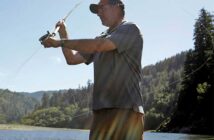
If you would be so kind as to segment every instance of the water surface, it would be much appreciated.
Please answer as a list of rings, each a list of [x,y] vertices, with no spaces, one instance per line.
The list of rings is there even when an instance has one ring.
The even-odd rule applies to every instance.
[[[89,131],[83,130],[64,130],[59,129],[55,130],[0,130],[0,140],[88,140],[89,135]],[[144,135],[144,140],[214,140],[214,136],[193,135],[184,134],[168,133],[159,133],[145,132]]]

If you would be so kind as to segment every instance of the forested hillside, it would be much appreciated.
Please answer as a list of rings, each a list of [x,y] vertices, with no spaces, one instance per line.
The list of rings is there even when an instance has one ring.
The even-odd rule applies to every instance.
[[[186,53],[182,51],[182,53],[176,55],[172,57],[159,62],[154,65],[147,66],[142,70],[143,75],[142,84],[142,91],[144,103],[144,109],[146,113],[145,117],[146,121],[145,128],[146,130],[151,129],[155,129],[159,126],[161,122],[168,118],[174,110],[177,102],[179,90],[180,88],[181,77],[183,69],[183,65],[185,60]]]
[[[76,128],[87,129],[89,128],[91,121],[91,110],[90,106],[91,102],[91,97],[93,89],[93,84],[89,81],[88,80],[87,86],[79,88],[80,89],[70,89],[65,92],[66,91],[56,93],[51,95],[47,93],[44,94],[41,100],[41,104],[37,107],[35,111],[28,115],[23,118],[21,122],[24,124],[31,125],[39,126],[58,127]]]
[[[142,71],[143,74],[142,89],[144,104],[144,108],[146,112],[146,124],[145,129],[156,129],[164,119],[168,117],[174,109],[177,100],[178,94],[178,90],[180,86],[180,80],[186,53],[183,52],[172,57],[159,62],[154,65],[146,66]],[[93,84],[88,80],[87,86],[76,89],[70,89],[64,93],[60,92],[51,95],[49,94],[44,94],[41,100],[41,105],[31,114],[27,116],[22,119],[22,123],[30,125],[44,126],[59,127],[82,128],[89,128],[90,123],[91,119],[91,97],[93,89]]]
[[[8,90],[1,90],[0,88],[0,123],[8,123],[15,122],[19,121],[22,117],[33,111],[36,104],[38,104],[38,101],[33,98],[29,97],[27,97],[19,93],[10,91]]]
[[[46,94],[50,96],[52,96],[52,94],[59,93],[65,93],[68,91],[66,90],[61,90],[57,91],[37,91],[32,93],[20,92],[20,94],[30,97],[32,97],[39,101],[40,103],[41,101],[41,100],[44,94]]]

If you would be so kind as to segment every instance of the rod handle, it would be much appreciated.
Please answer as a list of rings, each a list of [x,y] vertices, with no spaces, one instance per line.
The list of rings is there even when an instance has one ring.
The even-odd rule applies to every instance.
[[[56,36],[56,35],[60,28],[60,26],[57,26],[53,32],[52,31],[52,36]]]

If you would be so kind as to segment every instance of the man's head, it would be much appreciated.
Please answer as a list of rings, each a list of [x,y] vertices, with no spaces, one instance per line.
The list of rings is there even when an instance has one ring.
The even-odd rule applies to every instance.
[[[102,8],[103,3],[106,4],[113,5],[117,6],[121,9],[123,17],[125,14],[125,9],[124,11],[125,8],[123,2],[120,0],[100,0],[99,4],[91,4],[90,7],[90,11],[95,14],[99,14],[98,13],[99,8]]]
[[[117,23],[113,23],[118,21],[116,20],[120,20],[123,19],[123,18],[125,14],[125,8],[123,2],[120,0],[99,0],[101,1],[97,4],[91,4],[90,6],[90,10],[92,13],[97,14],[100,18],[103,24],[104,25],[110,27]]]

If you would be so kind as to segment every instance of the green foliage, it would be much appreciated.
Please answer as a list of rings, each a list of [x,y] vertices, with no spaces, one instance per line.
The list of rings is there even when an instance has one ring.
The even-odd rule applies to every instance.
[[[45,108],[49,107],[50,103],[49,102],[49,94],[45,93],[44,94],[42,98],[42,106],[40,107]]]
[[[0,115],[0,124],[5,124],[7,121],[7,119],[5,115],[1,114]]]
[[[190,50],[187,54],[187,58],[185,62],[184,69],[183,79],[179,97],[178,101],[178,105],[176,111],[173,115],[171,119],[164,129],[165,131],[179,130],[183,128],[191,126],[192,127],[188,129],[193,133],[214,134],[213,124],[212,124],[214,116],[213,100],[214,98],[214,54],[214,32],[213,15],[212,15],[204,9],[201,9],[199,17],[195,23],[194,38],[195,42],[194,43],[195,47],[194,50]]]
[[[43,94],[43,96],[41,99],[41,106],[38,106],[36,110],[22,119],[22,123],[28,125],[44,126],[49,127],[58,127],[79,128],[89,128],[89,124],[91,121],[91,117],[89,114],[90,103],[90,99],[91,97],[93,84],[91,84],[89,80],[88,83],[87,87],[82,87],[78,89],[69,89],[69,90],[52,94],[51,96],[47,94]]]
[[[186,53],[182,51],[182,53],[160,62],[156,63],[155,65],[151,65],[144,68],[143,69],[142,89],[144,105],[144,109],[146,113],[145,117],[146,119],[145,130],[147,130],[156,129],[164,119],[169,117],[171,115],[175,108],[178,96],[178,92],[180,89],[180,80],[183,69],[183,65],[185,60]]]
[[[203,95],[204,94],[208,91],[211,86],[211,85],[206,82],[202,83],[203,84],[199,83],[197,87],[197,92],[199,95]]]
[[[0,88],[0,123],[18,122],[23,116],[33,111],[34,109],[34,107],[38,102],[34,99],[30,97],[27,97],[23,95],[20,93],[12,92],[8,90],[1,90]]]
[[[25,124],[39,126],[57,127],[63,126],[65,122],[65,115],[61,112],[59,108],[56,107],[52,107],[50,108],[38,110],[34,112],[30,115],[29,116],[22,119],[22,123]]]
[[[161,113],[157,113],[157,111],[153,106],[151,109],[146,112],[145,117],[146,115],[145,120],[145,124],[147,127],[147,129],[156,129],[158,125],[156,124],[160,124],[160,121],[161,123],[164,119],[165,118],[163,113],[159,112]]]
[[[22,119],[22,124],[29,125],[39,126],[50,127],[61,127],[80,128],[89,128],[89,125],[85,126],[85,124],[87,124],[88,119],[87,121],[89,110],[87,109],[81,109],[74,105],[70,105],[63,109],[59,107],[53,107],[37,110]]]

